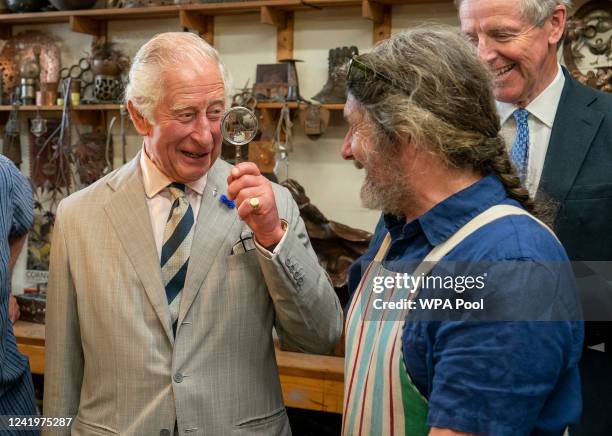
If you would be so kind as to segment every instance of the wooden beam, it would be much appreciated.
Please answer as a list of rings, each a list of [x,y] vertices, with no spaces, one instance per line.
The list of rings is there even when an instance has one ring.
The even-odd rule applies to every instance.
[[[209,44],[214,45],[214,16],[210,15],[203,15],[193,11],[187,10],[180,10],[179,17],[181,27],[185,27],[197,31],[199,35],[209,43]]]
[[[101,22],[97,20],[78,16],[72,15],[69,20],[71,31],[76,32],[88,34],[96,36],[102,36],[104,30]]]
[[[374,1],[368,0],[362,0],[362,17],[371,20],[375,23],[379,23],[383,22],[384,18],[384,6],[379,3],[375,3]]]
[[[287,27],[287,16],[288,14],[280,10],[267,6],[262,6],[260,10],[260,22],[263,24],[268,24],[276,26],[279,29],[283,29]]]
[[[280,61],[282,59],[293,59],[294,55],[294,12],[286,12],[286,26],[283,28],[277,28],[277,61]]]
[[[382,9],[382,19],[380,22],[374,21],[373,24],[373,43],[374,45],[383,40],[388,39],[391,35],[391,16],[392,18],[391,9],[391,5],[385,5]]]

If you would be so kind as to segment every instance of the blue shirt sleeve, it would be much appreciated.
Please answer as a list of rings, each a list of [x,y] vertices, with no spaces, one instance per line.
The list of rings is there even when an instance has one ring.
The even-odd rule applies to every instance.
[[[566,371],[570,362],[575,365],[579,355],[569,338],[581,337],[581,324],[566,322],[494,322],[488,323],[446,322],[436,331],[433,355],[434,372],[429,403],[428,425],[481,434],[506,435],[529,434],[547,399],[561,378],[570,376]],[[579,400],[572,410],[564,410],[565,416],[580,416]],[[579,390],[578,374],[574,381],[567,379]],[[554,428],[551,434],[561,434],[564,429]]]
[[[429,403],[428,425],[479,434],[505,435],[530,434],[536,427],[547,434],[562,434],[564,426],[578,419],[581,407],[579,377],[576,365],[581,353],[583,337],[583,323],[565,314],[553,321],[540,321],[541,317],[561,312],[543,310],[552,302],[553,307],[559,300],[562,306],[575,304],[573,281],[560,282],[557,269],[533,261],[522,268],[508,267],[501,263],[494,283],[485,296],[485,302],[495,300],[498,307],[508,306],[508,313],[513,302],[530,301],[536,308],[536,318],[525,317],[523,321],[469,320],[436,322],[406,323],[409,328],[421,329],[422,334],[409,336],[425,338],[420,346],[404,342],[409,335],[404,335],[403,350],[425,350],[429,362],[425,371],[429,373],[427,391]],[[552,397],[564,403],[562,410],[549,403]],[[408,369],[411,360],[405,356]]]
[[[33,199],[31,186],[29,182],[12,163],[7,165],[12,182],[11,199],[13,206],[13,217],[9,237],[20,237],[27,233],[32,226],[33,222]]]

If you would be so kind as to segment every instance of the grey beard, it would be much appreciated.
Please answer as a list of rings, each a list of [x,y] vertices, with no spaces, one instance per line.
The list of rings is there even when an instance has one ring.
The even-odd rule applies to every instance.
[[[392,177],[396,170],[391,164],[388,172],[384,175],[373,176],[370,172],[366,172],[366,176],[360,192],[362,204],[365,208],[376,210],[380,210],[384,213],[399,216],[404,215],[410,206],[411,200],[411,196],[409,190],[404,185],[402,177]]]

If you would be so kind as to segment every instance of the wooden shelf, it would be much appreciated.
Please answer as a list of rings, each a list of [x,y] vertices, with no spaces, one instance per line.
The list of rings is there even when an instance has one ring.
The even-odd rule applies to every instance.
[[[120,104],[92,104],[88,105],[82,104],[84,105],[80,105],[72,107],[73,110],[82,111],[90,111],[101,110],[120,110]],[[28,112],[33,111],[62,111],[64,107],[60,106],[47,106],[25,105],[18,105],[18,111]],[[12,106],[10,105],[0,105],[0,111],[12,111]]]
[[[69,23],[71,31],[101,36],[107,34],[107,21],[132,20],[141,20],[161,18],[178,18],[181,26],[198,31],[204,38],[213,44],[214,32],[213,16],[252,13],[260,13],[260,23],[275,25],[280,32],[284,31],[290,35],[279,33],[279,39],[285,39],[287,54],[291,54],[293,47],[293,11],[318,10],[328,8],[361,7],[363,17],[374,21],[373,37],[375,41],[390,35],[390,25],[391,5],[417,3],[430,3],[434,1],[451,1],[449,0],[253,0],[245,1],[147,7],[139,8],[107,8],[65,11],[22,13],[0,14],[0,36],[10,35],[10,26],[46,23]]]
[[[283,103],[277,102],[262,102],[258,103],[256,107],[260,109],[280,109],[283,107]],[[344,104],[321,104],[321,108],[322,107],[329,110],[344,110]],[[306,106],[306,103],[290,102],[289,101],[288,106],[291,109],[296,109],[301,106]]]
[[[7,24],[17,24],[21,25],[28,24],[69,22],[72,17],[102,21],[165,18],[178,18],[181,11],[209,16],[259,12],[262,7],[274,8],[282,11],[313,10],[328,8],[361,6],[364,0],[256,0],[254,1],[244,1],[196,4],[130,8],[109,8],[63,11],[19,13],[0,14],[0,23]],[[377,4],[403,4],[432,2],[434,0],[376,0]]]

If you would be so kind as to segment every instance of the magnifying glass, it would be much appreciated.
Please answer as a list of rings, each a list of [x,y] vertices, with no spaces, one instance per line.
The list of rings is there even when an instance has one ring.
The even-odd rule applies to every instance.
[[[258,131],[258,121],[256,116],[253,111],[245,107],[238,106],[230,109],[225,113],[221,123],[221,129],[223,138],[226,142],[235,146],[236,154],[235,159],[237,164],[242,161],[241,146],[246,145],[254,139]]]

